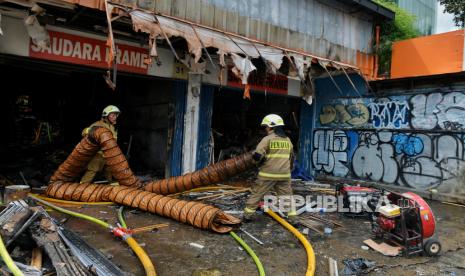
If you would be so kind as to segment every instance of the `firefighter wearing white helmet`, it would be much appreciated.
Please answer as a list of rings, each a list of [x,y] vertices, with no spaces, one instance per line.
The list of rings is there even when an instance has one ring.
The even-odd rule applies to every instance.
[[[86,128],[82,132],[82,137],[87,136],[91,128],[96,127],[102,127],[106,128],[112,132],[114,139],[117,139],[117,131],[115,127],[116,123],[118,117],[121,112],[119,108],[113,105],[109,105],[103,109],[102,114],[101,120],[95,122]],[[105,162],[102,151],[99,151],[89,163],[87,167],[87,171],[85,173],[82,177],[80,183],[91,183],[98,172],[102,172],[107,180],[111,183],[112,175],[109,169],[105,166]]]
[[[253,185],[251,194],[246,203],[246,207],[244,210],[244,219],[246,222],[252,220],[259,203],[267,193],[274,189],[278,197],[285,197],[292,199],[291,176],[291,170],[294,156],[292,143],[285,133],[283,128],[284,124],[284,120],[279,115],[273,114],[269,114],[263,118],[261,125],[266,127],[267,134],[258,145],[253,153],[253,159],[259,166],[259,170],[257,183]],[[291,223],[295,223],[296,212],[295,211],[295,204],[292,203],[288,211],[288,216]]]
[[[279,115],[273,114],[269,114],[263,118],[261,125],[263,126],[267,126],[271,128],[278,126],[284,126],[284,120]]]
[[[118,107],[117,107],[113,105],[108,105],[110,106],[105,107],[102,112],[102,116],[103,118],[108,116],[112,113],[118,114],[117,115],[121,113]]]

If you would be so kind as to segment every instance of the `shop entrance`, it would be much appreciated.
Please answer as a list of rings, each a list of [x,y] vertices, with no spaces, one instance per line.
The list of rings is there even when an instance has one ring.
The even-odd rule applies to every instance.
[[[0,137],[0,178],[18,184],[22,184],[21,172],[32,186],[45,185],[53,172],[81,139],[81,131],[92,123],[100,119],[103,108],[110,104],[117,106],[123,111],[118,119],[118,144],[127,155],[131,168],[137,173],[163,176],[167,157],[167,144],[168,130],[173,120],[170,116],[174,101],[171,91],[171,81],[156,78],[118,72],[116,91],[111,90],[103,78],[104,70],[53,62],[47,62],[30,59],[1,56],[0,73],[2,77],[2,90],[0,104],[0,117],[2,121],[2,133]]]
[[[216,162],[247,151],[253,150],[262,138],[266,135],[263,127],[260,126],[263,117],[271,113],[277,114],[284,118],[286,132],[293,142],[295,152],[297,152],[299,132],[299,128],[300,98],[254,91],[251,92],[251,100],[243,99],[243,91],[237,89],[221,88],[217,88],[214,95],[214,103],[212,121],[212,129],[214,145],[214,161]]]

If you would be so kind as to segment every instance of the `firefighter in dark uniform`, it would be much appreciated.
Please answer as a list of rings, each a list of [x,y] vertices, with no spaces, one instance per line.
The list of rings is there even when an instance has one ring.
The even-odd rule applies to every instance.
[[[246,203],[246,207],[244,210],[244,221],[251,221],[259,203],[267,193],[274,189],[278,197],[283,196],[292,197],[291,178],[291,165],[293,161],[293,146],[290,139],[286,135],[283,128],[284,122],[280,116],[275,114],[268,114],[262,121],[261,125],[266,127],[267,136],[262,139],[253,154],[253,158],[256,163],[260,164],[257,182],[252,187],[251,194]],[[296,220],[295,206],[292,199],[290,211],[288,213],[288,219],[294,224]]]

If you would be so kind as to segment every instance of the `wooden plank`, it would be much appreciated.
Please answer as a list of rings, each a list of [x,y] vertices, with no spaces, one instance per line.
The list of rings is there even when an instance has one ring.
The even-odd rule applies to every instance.
[[[329,276],[338,276],[338,274],[337,261],[332,258],[328,258],[329,272]]]
[[[223,196],[235,194],[245,192],[250,191],[250,188],[243,188],[245,189],[241,189],[234,191],[230,191],[222,193],[214,194],[215,195],[210,195],[198,198],[195,200],[200,200],[209,199],[217,197],[223,197]]]
[[[339,227],[344,227],[344,225],[340,223],[333,220],[322,218],[316,215],[310,214],[306,214],[304,218],[307,218],[320,221],[324,223],[331,224],[332,224]]]
[[[39,271],[42,267],[42,250],[39,248],[37,247],[32,250],[31,264],[30,264],[31,266],[37,268]]]
[[[372,240],[373,239],[367,239],[369,240],[364,240],[363,242],[374,250],[386,256],[395,256],[399,255],[401,247],[395,247],[387,244],[383,242],[379,244]]]
[[[43,248],[48,256],[50,258],[58,276],[76,275],[77,276],[87,276],[91,274],[85,269],[80,262],[76,261],[68,251],[65,245],[61,240],[56,231],[56,225],[48,218],[44,218],[39,222],[37,222],[31,226],[31,230],[32,238],[36,241],[37,245]]]
[[[312,230],[316,232],[321,235],[325,234],[324,233],[324,224],[323,224],[320,222],[309,220],[304,220],[300,219],[299,221],[303,226],[307,227]]]

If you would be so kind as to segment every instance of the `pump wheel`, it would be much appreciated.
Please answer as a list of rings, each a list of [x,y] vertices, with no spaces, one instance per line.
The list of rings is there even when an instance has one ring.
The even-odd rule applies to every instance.
[[[441,250],[441,245],[439,241],[435,239],[428,239],[424,244],[424,251],[426,255],[431,257],[435,256],[439,254]]]

